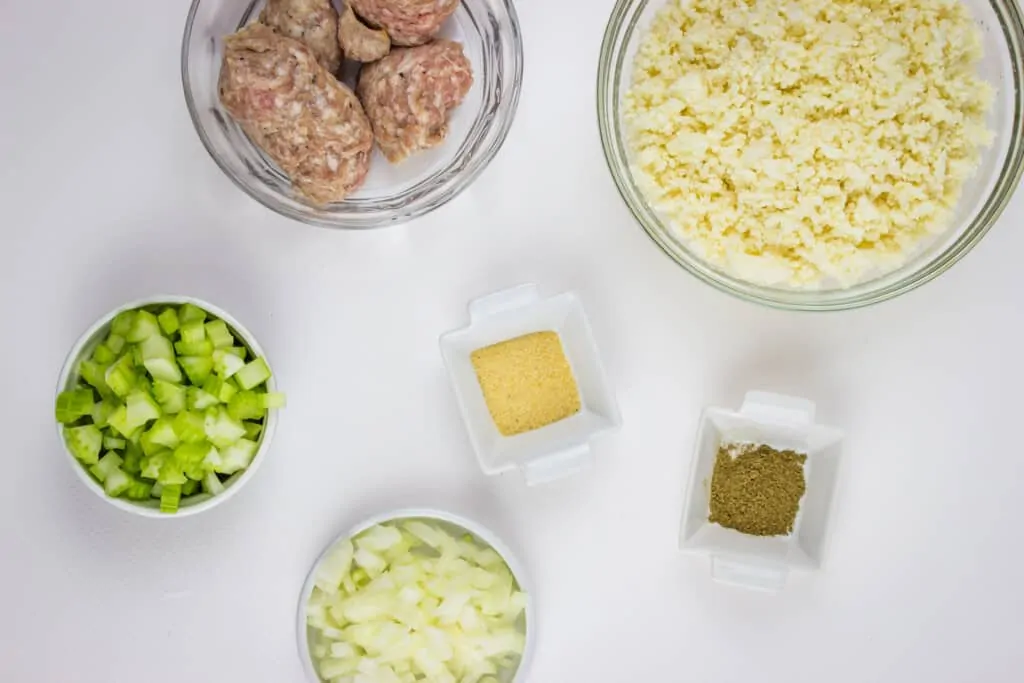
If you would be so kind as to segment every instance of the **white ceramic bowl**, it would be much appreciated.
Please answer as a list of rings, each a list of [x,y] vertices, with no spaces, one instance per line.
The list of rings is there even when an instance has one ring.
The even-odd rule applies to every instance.
[[[271,443],[277,424],[277,412],[271,409],[266,416],[257,451],[249,467],[233,475],[224,482],[225,491],[215,496],[203,493],[183,498],[176,514],[162,514],[159,509],[159,500],[135,501],[108,496],[102,487],[65,446],[61,425],[57,424],[57,432],[69,463],[86,487],[117,508],[145,517],[160,518],[178,518],[197,514],[221,504],[236,494],[254,475]],[[68,355],[60,374],[57,386],[57,393],[73,387],[79,379],[78,366],[81,359],[90,355],[95,347],[107,336],[112,319],[121,312],[148,306],[191,304],[224,321],[254,356],[266,359],[266,355],[252,334],[228,313],[209,303],[192,297],[171,295],[158,295],[127,303],[101,317],[77,341]],[[267,384],[268,391],[276,391],[275,379],[271,377]]]
[[[352,538],[375,525],[400,520],[421,520],[443,524],[457,531],[470,534],[476,542],[494,549],[507,564],[519,589],[527,594],[527,603],[524,614],[526,640],[523,653],[517,666],[513,669],[499,671],[498,680],[502,683],[526,683],[535,648],[536,636],[536,626],[534,620],[534,594],[523,567],[507,546],[492,532],[478,523],[456,514],[429,508],[406,508],[374,516],[357,524],[331,541],[320,554],[310,569],[300,595],[297,616],[298,650],[308,683],[323,683],[316,672],[310,650],[307,620],[307,606],[314,587],[316,570],[329,553],[341,541]]]

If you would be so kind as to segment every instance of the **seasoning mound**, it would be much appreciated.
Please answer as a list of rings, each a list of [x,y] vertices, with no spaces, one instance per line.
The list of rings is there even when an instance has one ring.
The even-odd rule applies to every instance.
[[[540,428],[576,414],[581,408],[579,391],[558,335],[552,331],[542,331],[525,335],[475,350],[470,357],[488,409],[499,432],[504,436],[511,436]]]
[[[777,536],[792,533],[801,498],[806,490],[804,467],[807,455],[790,450],[776,450],[766,445],[744,444],[725,444],[718,449],[711,482],[709,521],[746,534],[758,536]]]

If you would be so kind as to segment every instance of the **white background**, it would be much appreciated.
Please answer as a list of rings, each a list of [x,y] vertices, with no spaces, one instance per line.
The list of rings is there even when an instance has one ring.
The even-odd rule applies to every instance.
[[[1018,196],[991,234],[955,269],[917,292],[867,310],[827,315],[776,312],[741,302],[699,284],[654,248],[624,208],[605,167],[596,127],[594,83],[600,39],[612,0],[524,0],[518,4],[525,39],[526,75],[518,117],[503,150],[475,186],[443,209],[408,226],[359,234],[311,228],[276,216],[244,196],[215,168],[194,133],[182,98],[178,58],[187,0],[58,2],[0,0],[0,421],[3,490],[0,494],[0,681],[11,683],[301,682],[293,622],[298,592],[312,560],[335,533],[361,518],[395,506],[440,505],[490,525],[521,553],[536,585],[540,639],[530,683],[701,681],[998,683],[1024,680],[1024,457],[1020,387],[1024,374],[1024,194]],[[230,310],[259,337],[289,398],[269,459],[246,489],[223,507],[194,518],[154,522],[120,512],[85,489],[66,463],[51,420],[55,379],[68,347],[95,318],[124,301],[160,291],[197,295]],[[516,475],[487,480],[478,470],[442,368],[436,338],[464,322],[469,298],[530,280],[548,294],[574,288],[584,300],[623,412],[623,430],[599,443],[596,469],[556,485],[528,490]],[[704,560],[681,556],[675,549],[683,486],[699,411],[707,404],[735,407],[750,387],[793,393],[817,400],[820,420],[850,433],[834,539],[824,572],[795,578],[775,597],[715,585]]]

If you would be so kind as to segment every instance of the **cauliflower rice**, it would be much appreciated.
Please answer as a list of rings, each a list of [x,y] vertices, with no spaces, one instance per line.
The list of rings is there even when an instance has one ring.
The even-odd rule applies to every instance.
[[[847,286],[901,264],[923,240],[946,229],[965,181],[979,165],[980,148],[992,142],[984,121],[994,90],[975,73],[982,53],[982,37],[967,9],[956,0],[669,0],[638,44],[632,81],[624,102],[624,117],[635,176],[649,202],[700,257],[740,278],[759,284],[802,287]]]

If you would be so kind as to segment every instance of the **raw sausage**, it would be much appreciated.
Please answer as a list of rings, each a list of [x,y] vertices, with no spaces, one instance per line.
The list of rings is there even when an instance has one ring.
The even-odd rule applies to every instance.
[[[338,24],[338,41],[344,58],[365,63],[376,61],[387,55],[390,50],[390,40],[386,31],[382,29],[372,29],[363,24],[355,14],[350,5],[346,5],[345,10],[340,13]]]
[[[341,64],[341,52],[337,41],[338,15],[330,0],[267,0],[266,6],[260,14],[259,21],[285,36],[296,39],[306,44],[313,52],[322,66],[333,74],[337,72]]]
[[[318,63],[313,52],[303,43],[283,36],[260,24],[254,24],[225,39],[223,61],[219,78],[220,101],[246,133],[290,178],[296,191],[318,204],[340,201],[362,184],[368,171],[373,140],[370,124],[355,94],[339,82]]]
[[[459,0],[348,0],[356,14],[372,26],[385,29],[390,37],[392,44],[398,46],[414,46],[426,43],[437,34],[443,22],[454,13],[459,4]]]
[[[385,157],[392,163],[397,163],[413,153],[440,144],[447,135],[449,113],[461,103],[471,86],[473,79],[472,68],[460,44],[446,40],[438,40],[423,46],[393,49],[389,55],[377,62],[364,66],[360,73],[357,91],[372,125],[375,138]]]

